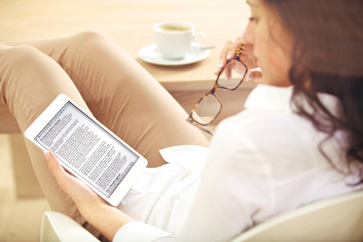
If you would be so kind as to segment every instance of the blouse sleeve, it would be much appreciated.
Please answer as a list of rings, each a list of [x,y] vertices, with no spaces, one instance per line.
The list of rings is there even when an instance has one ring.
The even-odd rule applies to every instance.
[[[149,225],[145,223],[136,221],[137,222],[132,222],[128,223],[120,228],[115,235],[113,239],[113,242],[131,241],[136,242],[140,241],[141,242],[169,242],[176,241],[170,234],[151,225]]]
[[[206,166],[202,173],[201,182],[190,210],[184,224],[181,229],[174,238],[169,234],[154,227],[138,222],[134,222],[122,227],[116,235],[114,241],[223,241],[229,241],[254,225],[259,217],[264,218],[271,212],[274,199],[273,188],[270,166],[261,155],[258,150],[249,139],[239,132],[238,135],[234,135],[234,131],[228,129],[228,125],[223,125],[216,133],[211,144],[211,147]]]
[[[217,132],[211,144],[211,148],[207,164],[202,175],[201,183],[190,211],[183,227],[177,237],[177,241],[229,241],[254,225],[256,221],[259,217],[264,218],[269,214],[272,208],[274,199],[273,187],[270,167],[258,150],[249,139],[241,134],[235,135],[226,126],[222,126],[220,132]]]

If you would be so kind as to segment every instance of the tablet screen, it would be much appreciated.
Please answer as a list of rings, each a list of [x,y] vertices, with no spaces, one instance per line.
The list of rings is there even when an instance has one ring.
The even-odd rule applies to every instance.
[[[48,150],[52,151],[57,157],[61,159],[68,170],[72,173],[76,173],[91,184],[103,194],[109,198],[139,158],[140,157],[129,149],[96,123],[70,102],[68,101],[35,138],[35,141]]]

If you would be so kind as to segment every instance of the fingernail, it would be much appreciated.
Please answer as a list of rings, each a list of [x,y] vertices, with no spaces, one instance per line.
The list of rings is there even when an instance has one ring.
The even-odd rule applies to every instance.
[[[233,53],[230,51],[229,50],[227,57],[227,59],[230,59],[231,58]]]
[[[47,151],[43,151],[43,153],[46,159],[48,160],[52,159],[51,158],[50,152],[46,150]]]
[[[221,68],[224,64],[224,60],[222,59],[220,59],[218,67]],[[218,70],[217,69],[217,71],[218,71]]]
[[[249,72],[247,75],[247,80],[245,81],[249,81],[253,79],[254,75],[252,72]]]

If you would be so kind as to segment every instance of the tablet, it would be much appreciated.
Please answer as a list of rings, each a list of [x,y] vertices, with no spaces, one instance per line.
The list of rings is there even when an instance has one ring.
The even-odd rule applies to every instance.
[[[107,202],[114,206],[118,205],[147,164],[147,160],[143,157],[94,118],[81,108],[65,95],[62,94],[57,97],[35,121],[30,126],[24,133],[26,137],[43,150],[49,150],[53,152],[59,160],[61,164],[65,169],[83,182]]]

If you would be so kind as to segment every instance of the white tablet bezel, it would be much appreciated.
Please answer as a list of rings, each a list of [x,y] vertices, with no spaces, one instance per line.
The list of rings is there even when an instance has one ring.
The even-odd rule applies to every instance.
[[[91,119],[96,123],[108,133],[131,151],[139,157],[139,158],[122,181],[114,191],[110,197],[105,196],[105,195],[90,183],[77,174],[72,172],[72,171],[62,159],[58,157],[58,159],[64,168],[83,182],[108,203],[113,206],[117,206],[129,190],[140,174],[147,165],[147,160],[127,144],[118,137],[111,131],[81,108],[77,104],[64,94],[60,94],[41,114],[29,127],[24,134],[26,138],[27,138],[44,151],[46,149],[38,143],[35,139],[36,137],[43,129],[54,117],[67,102],[71,102],[74,106],[81,110],[87,117]]]

